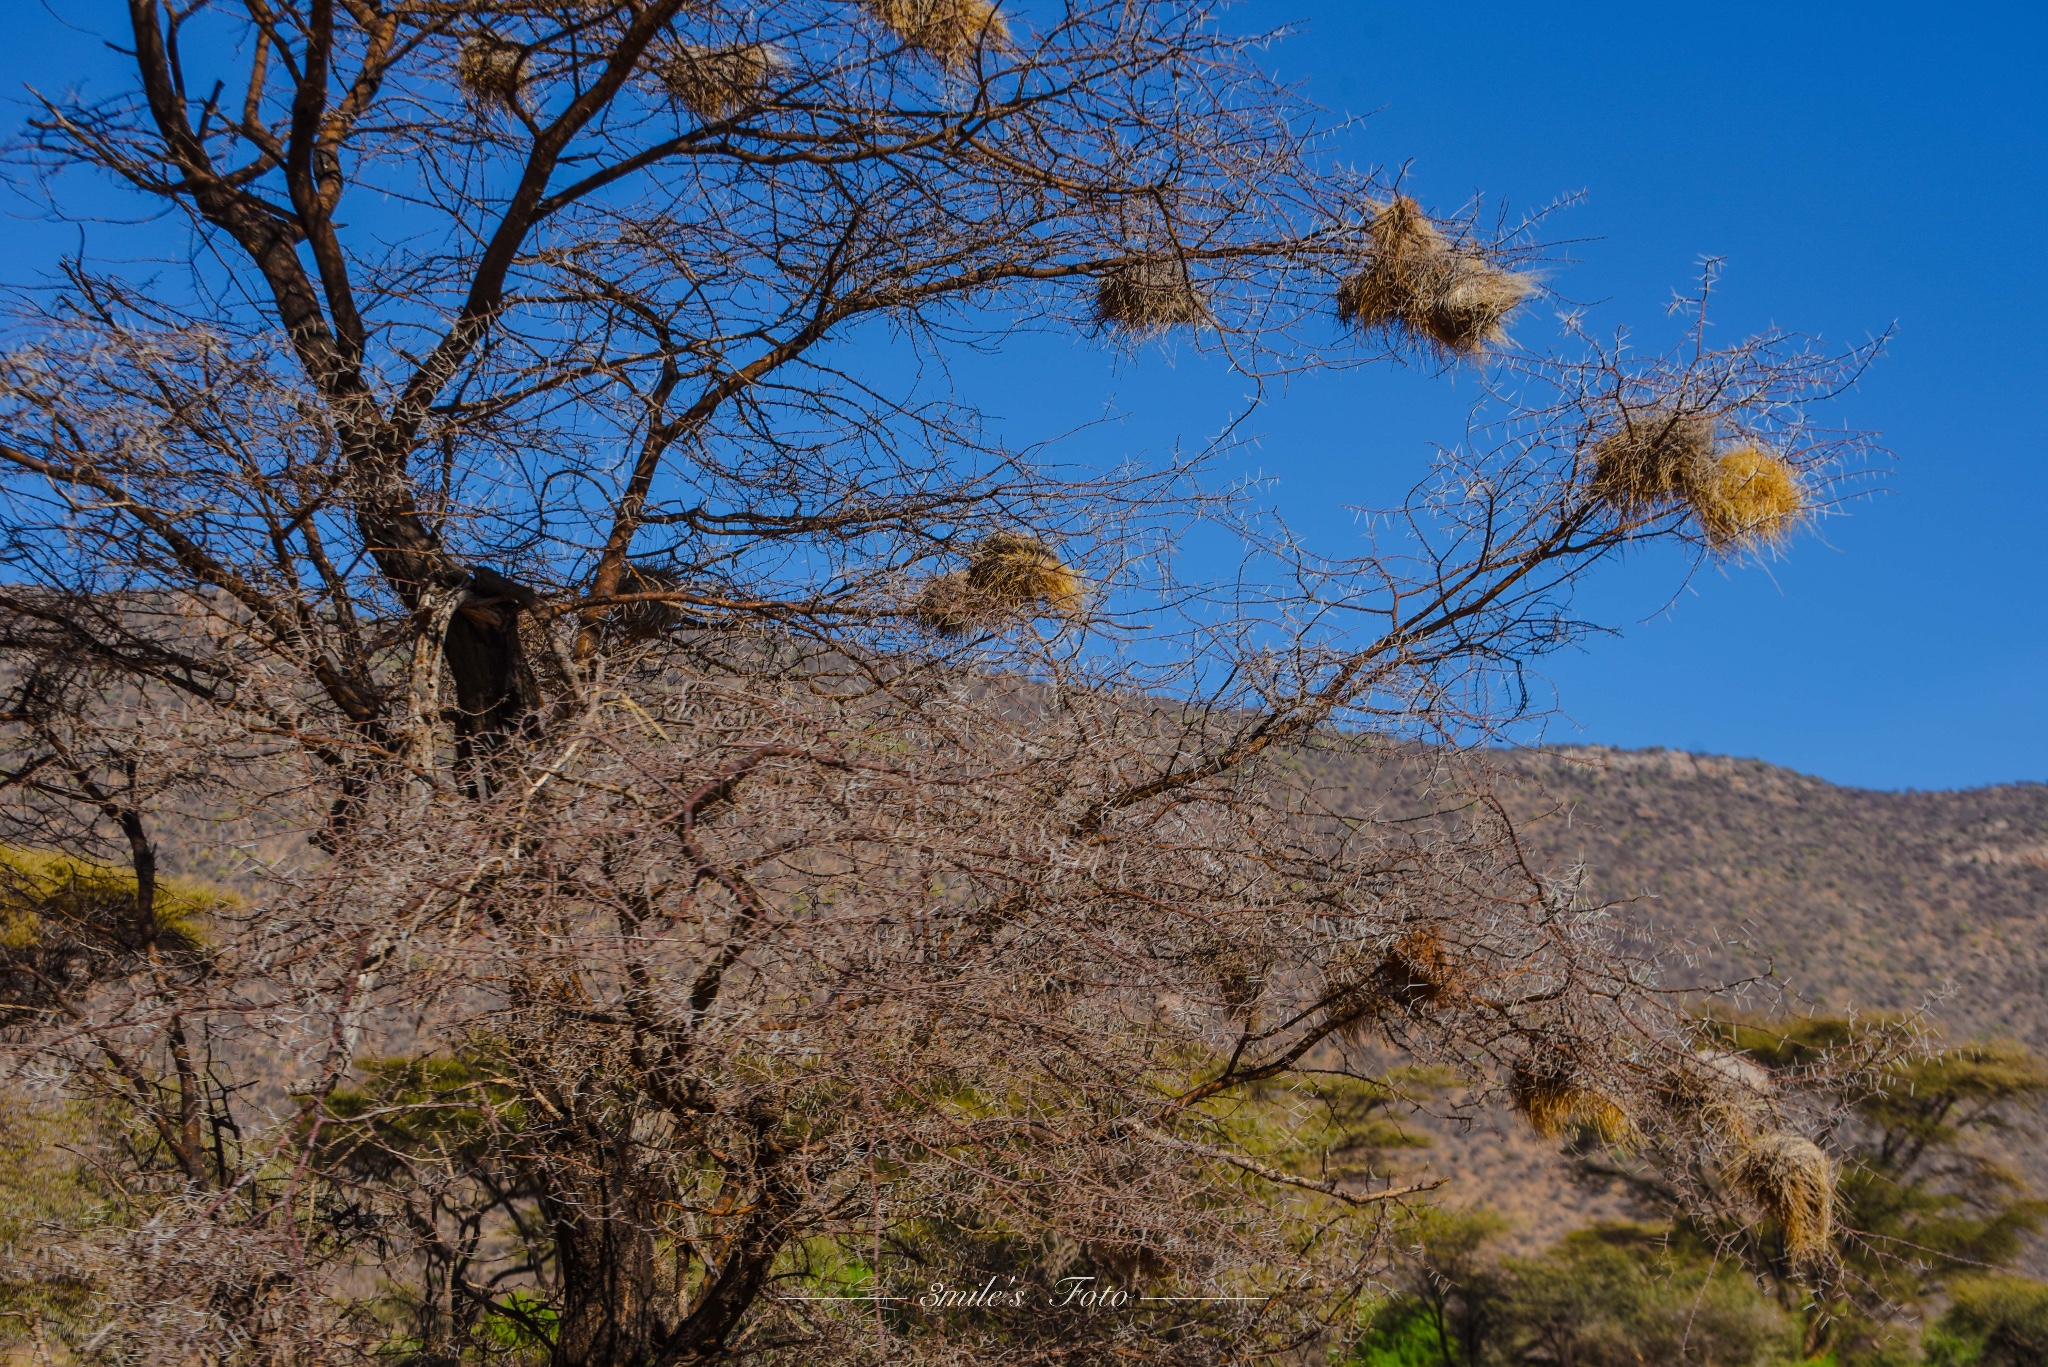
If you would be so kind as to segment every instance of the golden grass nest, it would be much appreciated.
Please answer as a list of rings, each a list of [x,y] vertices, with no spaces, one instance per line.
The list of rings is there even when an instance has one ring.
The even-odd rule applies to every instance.
[[[1566,1069],[1518,1068],[1510,1078],[1510,1097],[1515,1110],[1524,1117],[1537,1134],[1553,1140],[1572,1128],[1585,1127],[1609,1145],[1626,1139],[1634,1129],[1627,1115],[1615,1101],[1579,1084]]]
[[[525,52],[520,45],[488,33],[478,33],[464,42],[458,55],[456,73],[458,81],[471,98],[481,104],[501,104],[509,106],[515,103],[525,82]]]
[[[1690,1116],[1701,1129],[1723,1139],[1743,1144],[1760,1132],[1769,1114],[1775,1085],[1769,1071],[1743,1054],[1718,1050],[1702,1050],[1668,1072],[1658,1088],[1663,1099],[1679,1111]]]
[[[1730,550],[1778,545],[1792,532],[1807,511],[1807,495],[1797,471],[1784,458],[1756,443],[1746,442],[1724,453],[1713,465],[1691,496],[1707,541],[1717,549]]]
[[[1086,605],[1086,589],[1080,577],[1043,541],[1022,533],[995,533],[975,546],[967,569],[933,577],[924,585],[911,615],[923,626],[939,635],[954,636],[1033,610],[1068,618],[1078,615]]]
[[[1148,252],[1113,269],[1098,279],[1096,298],[1097,321],[1142,336],[1153,335],[1177,326],[1200,326],[1209,321],[1208,307],[1190,277],[1185,264],[1176,254]]]
[[[657,60],[654,70],[666,92],[678,103],[708,123],[723,120],[761,101],[773,77],[787,65],[784,59],[771,45],[756,43],[717,48],[676,43]]]
[[[863,0],[870,13],[908,46],[923,51],[948,67],[957,68],[967,65],[980,49],[1000,49],[1008,44],[1008,27],[996,5],[988,0]]]
[[[1832,1230],[1836,1170],[1821,1147],[1803,1137],[1781,1132],[1762,1135],[1743,1143],[1730,1172],[1731,1179],[1758,1202],[1778,1223],[1787,1253],[1798,1259],[1813,1258],[1827,1247]]]
[[[1433,1005],[1453,993],[1457,982],[1454,966],[1441,938],[1434,929],[1425,927],[1408,933],[1397,939],[1382,958],[1375,975],[1380,989],[1394,1002],[1404,1006]]]
[[[1744,441],[1716,454],[1716,427],[1712,415],[1661,408],[1624,415],[1623,423],[1594,444],[1592,491],[1625,514],[1638,515],[1681,503],[1690,508],[1710,546],[1724,552],[1780,543],[1797,525],[1807,510],[1807,493],[1797,471],[1785,459],[1755,441]]]
[[[1341,283],[1336,300],[1339,319],[1360,331],[1398,330],[1450,356],[1471,357],[1505,341],[1505,320],[1537,287],[1533,277],[1500,268],[1477,246],[1449,241],[1413,199],[1402,195],[1376,210],[1368,227],[1368,263]]]
[[[1705,482],[1713,464],[1716,435],[1712,415],[1659,408],[1625,414],[1622,425],[1599,440],[1594,447],[1594,492],[1627,513],[1642,512],[1675,500],[1686,499]]]

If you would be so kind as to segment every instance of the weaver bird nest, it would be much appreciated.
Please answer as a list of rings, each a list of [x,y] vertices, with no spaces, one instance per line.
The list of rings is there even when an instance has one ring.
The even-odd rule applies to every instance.
[[[1683,503],[1694,514],[1708,543],[1718,550],[1729,551],[1776,544],[1789,534],[1807,510],[1807,494],[1797,471],[1781,456],[1753,440],[1744,440],[1718,453],[1715,420],[1708,414],[1655,409],[1625,415],[1621,426],[1600,439],[1594,446],[1593,492],[1627,515],[1639,516]]]
[[[1626,1114],[1615,1101],[1579,1083],[1568,1067],[1531,1064],[1516,1069],[1510,1078],[1510,1097],[1515,1110],[1523,1116],[1536,1133],[1546,1138],[1556,1138],[1570,1128],[1585,1127],[1609,1145],[1627,1138],[1634,1128]]]
[[[1028,611],[1041,610],[1048,615],[1072,618],[1080,613],[1086,602],[1085,589],[1078,575],[1046,544],[1029,535],[1000,532],[982,541],[974,550],[967,569],[935,577],[924,586],[913,614],[922,625],[940,635],[957,636],[976,628],[994,626]]]
[[[1145,254],[1110,270],[1097,283],[1096,314],[1098,322],[1143,336],[1155,334],[1177,326],[1199,326],[1210,320],[1206,303],[1195,287],[1180,256],[1165,253]]]
[[[525,83],[525,51],[520,45],[488,33],[479,33],[466,40],[461,47],[456,64],[457,81],[478,105],[515,105]]]
[[[909,47],[921,50],[951,69],[965,66],[979,50],[1005,47],[1009,30],[997,7],[988,0],[864,0],[866,9]]]
[[[1733,1182],[1751,1196],[1778,1224],[1787,1254],[1801,1260],[1816,1258],[1827,1248],[1832,1230],[1836,1171],[1826,1153],[1810,1139],[1787,1133],[1771,1133],[1743,1141],[1728,1173]]]
[[[1368,228],[1368,264],[1341,283],[1336,300],[1339,319],[1360,331],[1397,330],[1450,356],[1472,357],[1504,341],[1506,317],[1538,287],[1531,276],[1502,269],[1476,244],[1450,242],[1412,198],[1399,197],[1376,211]]]
[[[783,57],[769,44],[748,44],[714,49],[690,44],[675,44],[658,59],[653,69],[664,90],[678,103],[707,122],[721,121],[761,101],[773,77],[787,65]]]

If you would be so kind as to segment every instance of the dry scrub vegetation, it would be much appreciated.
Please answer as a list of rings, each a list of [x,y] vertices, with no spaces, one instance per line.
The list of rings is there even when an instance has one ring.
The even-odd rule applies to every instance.
[[[1207,6],[348,0],[135,4],[122,93],[44,107],[13,165],[59,204],[97,171],[167,218],[141,231],[181,268],[83,256],[14,299],[0,368],[7,906],[0,972],[14,1086],[106,1119],[78,1148],[93,1218],[52,1218],[8,1256],[36,1335],[83,1361],[611,1364],[1287,1360],[1341,1339],[1385,1253],[1379,1219],[1398,1199],[1342,1120],[1394,1098],[1360,1050],[1387,1047],[1519,1102],[1539,1125],[1587,1124],[1657,1163],[1678,1191],[1800,1226],[1801,1265],[1829,1276],[1821,1093],[1750,1085],[1566,872],[1531,862],[1467,744],[1515,712],[1522,663],[1577,636],[1569,590],[1586,569],[1648,539],[1739,557],[1823,507],[1859,444],[1805,417],[1862,364],[1777,335],[1646,358],[1568,326],[1556,355],[1512,344],[1508,315],[1536,295],[1523,238],[1494,243],[1364,175]],[[1482,369],[1486,411],[1356,557],[1319,554],[1183,465],[1076,472],[1004,445],[963,396],[888,360],[998,344],[1018,324],[1070,326],[1115,348],[1161,332],[1253,385],[1413,350]],[[309,846],[241,869],[241,895],[195,912],[156,868],[164,831],[200,817],[299,829]],[[1292,758],[1304,747],[1416,741],[1423,810],[1356,811]],[[1043,1287],[1073,1276],[1142,1300],[1094,1314],[884,1300],[932,1283]],[[1612,475],[1654,413],[1707,474]],[[1242,562],[1190,583],[1167,552],[1197,525],[1235,536]],[[1887,1036],[1814,1066],[1851,1077],[1894,1042]]]

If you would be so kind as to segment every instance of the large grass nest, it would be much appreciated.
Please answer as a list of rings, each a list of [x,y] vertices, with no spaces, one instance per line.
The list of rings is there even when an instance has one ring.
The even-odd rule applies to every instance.
[[[1567,1068],[1531,1065],[1517,1068],[1510,1078],[1510,1098],[1515,1110],[1522,1115],[1536,1133],[1552,1140],[1572,1129],[1585,1128],[1605,1143],[1614,1144],[1626,1139],[1634,1129],[1626,1113],[1611,1099],[1581,1084]]]
[[[1684,503],[1694,515],[1706,540],[1716,550],[1727,552],[1779,544],[1807,513],[1807,494],[1797,471],[1781,456],[1754,441],[1742,441],[1717,455],[1716,423],[1710,414],[1657,409],[1625,415],[1623,423],[1594,444],[1593,492],[1627,515],[1636,516]]]
[[[680,625],[683,620],[683,611],[676,601],[644,600],[615,605],[609,616],[609,625],[628,640],[638,641],[656,639]],[[652,594],[675,591],[682,586],[681,576],[669,568],[626,565],[621,573],[616,592],[620,595]]]
[[[1718,549],[1731,550],[1779,545],[1807,513],[1807,495],[1796,470],[1780,456],[1755,443],[1744,443],[1720,456],[1692,498],[1708,542]]]
[[[1027,612],[1072,618],[1085,608],[1087,590],[1079,577],[1050,547],[1035,537],[1019,533],[996,533],[976,545],[967,569],[933,577],[921,591],[912,615],[922,626],[943,636],[957,636],[976,629],[996,626]]]
[[[1402,936],[1390,947],[1375,970],[1375,984],[1391,1002],[1405,1007],[1434,1006],[1457,992],[1458,981],[1454,963],[1441,938],[1434,929],[1424,927]]]
[[[1394,1013],[1427,1011],[1460,997],[1465,989],[1452,956],[1435,928],[1424,926],[1403,934],[1378,955],[1352,950],[1332,972],[1336,981],[1343,984],[1329,1008],[1343,1035],[1354,1043],[1364,1043],[1386,1017]]]
[[[1759,1133],[1770,1115],[1775,1084],[1768,1070],[1741,1053],[1703,1049],[1666,1074],[1658,1088],[1661,1098],[1702,1130],[1723,1139],[1743,1144]]]
[[[1394,329],[1447,355],[1471,358],[1504,341],[1507,317],[1538,287],[1533,277],[1501,268],[1478,245],[1449,241],[1413,199],[1402,196],[1377,209],[1367,230],[1369,251],[1366,265],[1341,283],[1337,297],[1338,318],[1362,332]]]
[[[715,48],[676,43],[658,58],[653,68],[664,89],[679,104],[707,122],[720,121],[759,103],[767,92],[772,78],[787,65],[785,60],[771,45],[758,43]]]
[[[1153,335],[1178,326],[1202,326],[1211,318],[1205,301],[1191,279],[1185,263],[1177,254],[1148,252],[1114,268],[1098,279],[1096,298],[1097,322],[1142,336]]]
[[[1599,495],[1622,510],[1633,513],[1651,509],[1674,500],[1685,499],[1704,482],[1713,462],[1716,438],[1714,420],[1710,414],[1654,409],[1624,415],[1623,424],[1595,444],[1593,488]]]
[[[1796,1259],[1811,1259],[1826,1250],[1832,1230],[1835,1184],[1834,1164],[1820,1147],[1804,1137],[1786,1133],[1769,1133],[1744,1142],[1730,1171],[1731,1179],[1758,1202],[1778,1223],[1787,1253]]]
[[[1000,49],[1008,44],[1008,26],[991,0],[864,0],[865,7],[908,46],[925,52],[949,68],[965,67],[982,49]]]
[[[455,64],[457,80],[471,99],[479,104],[512,106],[516,103],[525,83],[525,50],[518,44],[489,33],[479,33],[464,41]]]

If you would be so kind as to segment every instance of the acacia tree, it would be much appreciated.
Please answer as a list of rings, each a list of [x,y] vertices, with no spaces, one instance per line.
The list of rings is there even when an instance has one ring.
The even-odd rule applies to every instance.
[[[501,0],[129,0],[123,94],[46,103],[20,154],[61,208],[70,174],[96,169],[190,230],[177,272],[81,255],[17,301],[1,377],[10,820],[22,845],[126,864],[23,876],[4,980],[17,1057],[47,1084],[116,1101],[137,1127],[110,1167],[121,1211],[43,1252],[111,1308],[63,1330],[87,1356],[311,1362],[404,1350],[427,1362],[526,1352],[565,1365],[728,1361],[1238,1360],[1320,1342],[1377,1264],[1375,1214],[1393,1197],[1352,1117],[1386,1100],[1359,1046],[1374,1038],[1556,1116],[1652,1135],[1680,1178],[1724,1158],[1716,1097],[1740,1086],[1566,878],[1528,863],[1477,762],[1440,746],[1404,751],[1386,810],[1342,808],[1299,758],[1319,746],[1483,739],[1515,706],[1522,663],[1576,636],[1569,586],[1592,565],[1648,538],[1739,554],[1816,508],[1854,444],[1803,417],[1856,368],[1777,335],[1648,359],[1566,328],[1566,354],[1508,347],[1502,325],[1536,287],[1509,251],[1336,161],[1336,146],[1205,5]],[[1406,353],[1495,376],[1488,414],[1354,558],[1318,554],[1180,465],[1075,472],[1006,446],[945,378],[950,355],[1061,325],[1128,347],[1161,330],[1255,382]],[[244,866],[242,900],[175,917],[156,853],[284,830],[317,847]],[[1166,552],[1197,523],[1222,526],[1245,550],[1228,574],[1187,581]],[[1039,1290],[1004,1305],[890,1297],[935,1283]],[[1058,1283],[1117,1303],[1045,1307]]]

